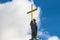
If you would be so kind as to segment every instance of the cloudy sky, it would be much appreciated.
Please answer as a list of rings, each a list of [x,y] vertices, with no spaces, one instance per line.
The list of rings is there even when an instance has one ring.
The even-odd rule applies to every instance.
[[[1,26],[2,29],[1,30],[2,30],[2,39],[1,40],[4,40],[5,39],[5,40],[9,40],[10,35],[9,35],[9,32],[11,35],[13,35],[14,38],[10,38],[10,40],[14,40],[15,37],[14,37],[14,35],[17,36],[16,40],[18,39],[19,40],[19,36],[21,39],[24,40],[21,38],[21,36],[23,37],[26,36],[27,33],[26,33],[29,27],[26,27],[26,26],[29,26],[29,24],[28,23],[29,23],[30,20],[30,17],[29,17],[30,15],[27,16],[26,14],[24,15],[25,12],[29,11],[31,3],[33,3],[34,4],[34,6],[38,8],[38,11],[34,13],[38,13],[37,16],[35,16],[37,20],[41,20],[39,21],[39,25],[38,25],[39,27],[38,27],[38,38],[42,38],[43,40],[59,40],[60,37],[60,0],[33,0],[33,2],[31,2],[31,0],[23,0],[21,1],[21,0],[0,0],[0,18],[1,20],[0,20],[0,24],[1,24],[0,26]],[[19,35],[17,35],[17,33],[15,33],[16,32],[19,30],[20,34],[22,34],[20,36]],[[18,27],[24,25],[26,28],[23,27]],[[28,22],[25,24],[26,21],[27,19]],[[20,32],[23,30],[23,33]],[[8,31],[6,31],[6,28]],[[28,38],[31,36],[27,37]],[[24,17],[26,17],[26,19]],[[8,26],[10,26],[9,28]],[[24,16],[24,17],[21,16]],[[8,36],[5,35],[8,35]],[[26,10],[24,11],[24,10]],[[39,12],[41,12],[39,13]],[[16,13],[18,13],[16,14]],[[23,13],[21,14],[21,13]],[[39,17],[38,16],[39,15]],[[12,18],[12,17],[14,17]],[[21,18],[19,19],[19,18]],[[21,24],[22,23],[22,25]],[[13,31],[11,32],[11,31]],[[16,31],[14,32],[14,31]],[[7,38],[8,37],[8,39]],[[20,5],[20,6],[19,6]],[[20,14],[19,14],[20,13]],[[40,18],[40,19],[39,18]],[[25,21],[24,20],[25,20]],[[23,22],[23,23],[22,22]],[[28,24],[28,25],[27,24]],[[19,28],[19,29],[18,29]],[[8,30],[9,29],[9,30]],[[20,29],[20,30],[19,29]],[[24,30],[23,29],[24,29]],[[4,30],[5,30],[5,31]],[[25,31],[24,31],[25,30]],[[30,31],[30,30],[29,30]],[[25,31],[26,31],[26,32]],[[12,33],[13,33],[13,34]],[[15,34],[14,34],[15,33]],[[14,35],[13,34],[14,34]],[[9,37],[8,36],[9,36]]]

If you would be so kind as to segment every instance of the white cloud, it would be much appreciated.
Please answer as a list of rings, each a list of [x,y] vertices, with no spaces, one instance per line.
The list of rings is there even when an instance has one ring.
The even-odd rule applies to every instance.
[[[39,40],[60,40],[60,38],[57,36],[51,36],[47,31],[41,30],[43,31],[38,31],[38,34]]]
[[[60,39],[56,36],[51,36],[53,37],[49,37],[48,40],[58,40]]]
[[[8,2],[4,4],[0,4],[0,20],[1,18],[0,23],[0,28],[1,32],[0,30],[1,34],[2,32],[1,37],[2,37],[1,40],[26,40],[30,39],[31,36],[29,35],[27,35],[28,30],[30,30],[30,23],[29,25],[30,21],[30,13],[28,16],[27,12],[30,11],[31,4],[32,3],[27,0],[13,0],[12,2]],[[38,8],[38,9],[35,13],[35,18],[38,22],[39,19],[38,17],[40,10],[40,8]],[[35,6],[35,5],[34,4],[34,6]]]
[[[38,31],[38,38],[43,40],[47,40],[50,36],[48,32],[43,30],[42,31]]]

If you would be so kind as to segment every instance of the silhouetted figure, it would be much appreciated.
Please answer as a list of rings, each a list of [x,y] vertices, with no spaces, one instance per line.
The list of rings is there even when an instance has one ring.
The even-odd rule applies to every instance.
[[[32,39],[30,40],[32,40],[36,39],[37,35],[37,24],[35,19],[33,19],[30,24],[31,28],[32,35]]]

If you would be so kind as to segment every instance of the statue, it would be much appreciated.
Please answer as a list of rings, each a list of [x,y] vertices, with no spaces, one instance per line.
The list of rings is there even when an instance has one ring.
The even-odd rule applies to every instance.
[[[37,20],[33,19],[30,24],[31,28],[32,39],[30,40],[38,39],[36,38],[37,36],[37,26],[36,21]]]

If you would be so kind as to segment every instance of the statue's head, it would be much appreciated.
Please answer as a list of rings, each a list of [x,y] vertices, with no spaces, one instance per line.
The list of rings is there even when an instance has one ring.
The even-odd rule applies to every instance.
[[[36,19],[33,19],[33,21],[36,21]]]

